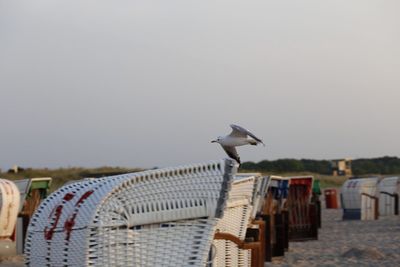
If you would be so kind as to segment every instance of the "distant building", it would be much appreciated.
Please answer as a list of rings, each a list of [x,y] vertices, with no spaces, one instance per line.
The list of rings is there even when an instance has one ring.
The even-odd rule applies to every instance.
[[[332,160],[331,163],[331,168],[333,176],[351,176],[352,174],[351,159],[339,159],[335,160]]]
[[[7,173],[18,173],[24,171],[24,168],[20,167],[17,165],[13,165],[13,167],[7,171],[9,172]]]

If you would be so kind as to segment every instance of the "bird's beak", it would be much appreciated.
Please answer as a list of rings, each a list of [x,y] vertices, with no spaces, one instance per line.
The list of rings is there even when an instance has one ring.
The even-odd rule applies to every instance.
[[[217,141],[216,140],[212,140],[211,143],[216,143]]]

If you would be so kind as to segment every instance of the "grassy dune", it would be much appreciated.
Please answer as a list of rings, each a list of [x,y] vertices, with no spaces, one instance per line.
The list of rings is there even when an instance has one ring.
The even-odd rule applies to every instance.
[[[73,180],[77,180],[82,179],[88,177],[101,177],[121,174],[125,173],[141,171],[143,169],[135,168],[109,167],[89,168],[75,167],[70,168],[46,169],[26,169],[16,174],[12,173],[0,173],[0,177],[12,180],[22,179],[26,178],[45,177],[52,177],[52,183],[49,191],[53,191],[55,190],[67,182]]]
[[[53,191],[69,181],[82,179],[88,177],[101,177],[115,175],[132,172],[142,171],[144,169],[136,168],[108,167],[91,168],[73,167],[71,168],[45,169],[32,169],[30,168],[16,174],[4,172],[0,173],[0,177],[13,180],[18,179],[40,177],[52,177],[53,179],[50,191]],[[320,181],[320,185],[322,189],[330,187],[339,187],[349,178],[344,176],[335,176],[323,175],[315,173],[305,172],[288,172],[286,173],[262,173],[265,175],[292,176],[312,175],[316,179]],[[255,172],[250,170],[240,170],[240,172]]]

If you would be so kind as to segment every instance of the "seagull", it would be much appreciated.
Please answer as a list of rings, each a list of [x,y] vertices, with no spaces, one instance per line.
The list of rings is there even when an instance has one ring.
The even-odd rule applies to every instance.
[[[228,155],[231,158],[235,160],[240,164],[241,164],[240,158],[235,147],[238,146],[248,145],[248,144],[252,145],[256,145],[260,143],[264,145],[263,141],[246,129],[242,127],[237,125],[231,124],[232,132],[228,135],[223,137],[219,136],[216,140],[211,141],[211,143],[219,143]],[[247,138],[249,136],[252,138]]]

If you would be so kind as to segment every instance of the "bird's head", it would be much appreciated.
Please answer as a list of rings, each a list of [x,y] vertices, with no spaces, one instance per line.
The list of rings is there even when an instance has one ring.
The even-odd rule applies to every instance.
[[[219,142],[223,139],[222,138],[220,135],[219,138],[218,136],[216,140],[212,140],[211,143],[221,143]]]

